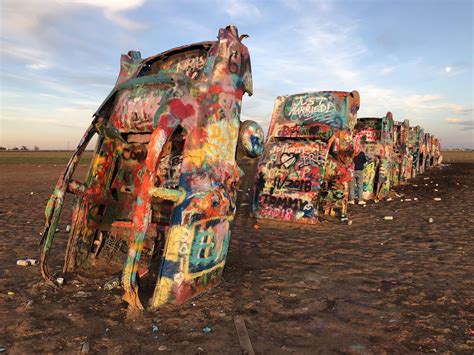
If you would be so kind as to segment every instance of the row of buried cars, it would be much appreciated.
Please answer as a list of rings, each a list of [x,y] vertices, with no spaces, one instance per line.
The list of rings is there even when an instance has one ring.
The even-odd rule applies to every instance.
[[[357,91],[350,92],[324,91],[277,97],[263,154],[258,166],[253,203],[253,211],[257,218],[267,218],[311,224],[317,223],[319,213],[339,217],[346,222],[349,198],[349,185],[353,177],[354,164],[353,159],[360,150],[364,152],[367,159],[363,169],[363,196],[358,196],[359,200],[373,200],[378,201],[386,197],[393,187],[401,184],[441,162],[439,139],[424,131],[420,126],[410,127],[408,120],[394,121],[392,113],[387,112],[385,116],[377,118],[356,118],[360,103],[360,97]]]
[[[167,303],[181,303],[217,284],[221,278],[229,247],[231,227],[235,216],[238,187],[243,174],[237,163],[240,157],[260,158],[255,182],[254,213],[257,217],[316,223],[319,209],[345,218],[347,214],[347,196],[355,145],[360,144],[371,159],[367,166],[364,198],[382,198],[393,185],[404,181],[439,161],[439,141],[423,132],[419,127],[410,128],[407,121],[395,124],[390,113],[382,118],[356,119],[360,101],[358,92],[320,92],[277,97],[266,143],[260,126],[252,121],[240,122],[242,96],[253,93],[249,51],[233,25],[219,30],[217,40],[179,47],[142,59],[140,52],[131,51],[121,56],[118,79],[113,89],[98,109],[56,185],[45,209],[46,221],[40,245],[40,265],[42,276],[49,285],[59,288],[78,273],[102,282],[118,276],[120,281],[106,285],[122,284],[124,301],[133,309],[157,308]],[[49,258],[67,194],[74,198],[68,240],[62,268],[50,267]],[[85,181],[75,180],[75,173],[87,146],[95,138],[96,146]]]

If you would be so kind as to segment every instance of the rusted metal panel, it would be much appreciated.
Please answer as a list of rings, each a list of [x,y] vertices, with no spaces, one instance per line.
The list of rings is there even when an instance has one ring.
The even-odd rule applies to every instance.
[[[351,132],[356,123],[360,100],[359,95],[356,91],[350,92],[326,91],[277,97],[269,129],[264,153],[258,164],[253,204],[253,212],[258,217],[313,224],[318,221],[318,211],[324,192],[326,201],[338,201],[345,198],[349,179],[346,165],[352,161],[352,141]],[[337,194],[341,189],[342,184],[342,194]],[[330,173],[326,173],[328,166]]]
[[[73,221],[63,271],[67,273],[95,264],[104,259],[122,274],[123,298],[132,308],[143,309],[140,297],[139,279],[146,276],[156,281],[149,306],[155,308],[167,303],[182,303],[219,282],[229,248],[230,230],[236,208],[236,195],[241,173],[236,161],[237,146],[242,154],[256,158],[263,150],[263,132],[256,122],[240,122],[241,101],[244,93],[252,94],[252,79],[249,53],[235,27],[230,26],[219,30],[217,41],[200,43],[176,48],[142,60],[139,52],[132,51],[121,57],[121,70],[115,87],[95,114],[91,125],[61,177],[46,209],[46,223],[41,250],[42,274],[53,285],[55,281],[48,269],[47,259],[61,211],[64,195],[68,191],[78,196],[73,211]],[[100,136],[85,184],[71,184],[74,169],[86,145],[95,133]]]

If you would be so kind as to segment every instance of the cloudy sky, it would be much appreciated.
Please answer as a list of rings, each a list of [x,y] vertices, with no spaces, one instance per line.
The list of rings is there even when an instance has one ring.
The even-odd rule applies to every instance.
[[[309,91],[328,90],[359,91],[361,96],[360,116],[382,116],[390,110],[396,120],[409,119],[412,125],[419,125],[441,138],[444,147],[474,148],[473,83],[473,2],[469,0],[395,0],[391,1],[359,0],[345,1],[313,0],[225,0],[191,1],[169,0],[1,0],[0,5],[0,115],[0,145],[8,147],[25,145],[31,148],[36,145],[43,149],[63,149],[75,146],[91,120],[91,115],[113,87],[118,71],[120,54],[132,49],[141,51],[143,58],[183,44],[215,39],[218,29],[229,24],[237,25],[240,32],[251,35],[246,41],[251,55],[255,95],[244,97],[242,119],[254,119],[267,129],[275,96]]]

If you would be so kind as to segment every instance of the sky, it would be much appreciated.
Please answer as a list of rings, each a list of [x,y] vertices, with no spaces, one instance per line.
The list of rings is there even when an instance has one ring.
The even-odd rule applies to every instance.
[[[251,37],[244,40],[250,52],[255,95],[243,98],[241,120],[251,119],[260,123],[266,132],[276,96],[319,90],[359,91],[362,100],[358,117],[382,117],[389,110],[397,121],[409,119],[412,126],[419,125],[429,132],[441,138],[443,148],[474,148],[473,73],[473,0],[467,0],[334,0],[210,0],[206,1],[156,0],[1,0],[0,8],[0,146],[11,148],[24,145],[30,148],[53,149],[74,148],[92,119],[92,115],[113,87],[119,70],[120,55],[131,49],[141,51],[144,58],[177,46],[208,40],[215,40],[219,28],[232,24]]]

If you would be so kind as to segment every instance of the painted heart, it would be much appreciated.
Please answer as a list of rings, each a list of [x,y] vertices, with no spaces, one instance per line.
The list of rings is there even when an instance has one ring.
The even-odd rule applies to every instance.
[[[283,153],[282,155],[281,153],[280,161],[282,165],[286,168],[289,168],[294,165],[297,159],[297,155],[293,153]]]

